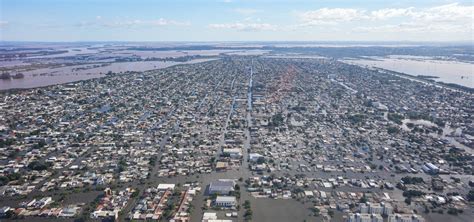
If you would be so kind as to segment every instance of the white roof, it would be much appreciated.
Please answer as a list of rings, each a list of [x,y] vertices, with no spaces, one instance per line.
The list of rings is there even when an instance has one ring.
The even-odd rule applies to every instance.
[[[215,219],[213,220],[217,219],[217,213],[211,212],[205,212],[203,215],[203,220],[208,220]]]
[[[159,184],[157,188],[159,190],[166,190],[171,189],[171,190],[175,188],[175,184]]]
[[[240,153],[241,151],[241,149],[239,148],[224,148],[223,152],[226,153]]]
[[[216,202],[234,202],[236,201],[236,197],[232,196],[217,196],[216,198]]]

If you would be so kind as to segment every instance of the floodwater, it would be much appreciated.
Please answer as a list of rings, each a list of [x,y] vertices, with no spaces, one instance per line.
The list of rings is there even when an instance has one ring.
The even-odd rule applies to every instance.
[[[370,57],[370,59],[364,59],[346,60],[346,62],[373,67],[376,67],[394,71],[416,76],[420,75],[433,76],[439,77],[437,78],[431,78],[437,82],[452,83],[467,87],[474,88],[474,64],[462,62],[454,61],[436,60],[431,58],[407,56],[391,56],[387,57]]]
[[[23,72],[25,76],[23,79],[0,80],[0,90],[5,90],[19,88],[33,88],[66,83],[95,78],[104,77],[108,71],[116,72],[137,71],[144,71],[164,68],[180,64],[186,64],[203,62],[213,60],[215,59],[198,59],[185,62],[157,61],[111,63],[110,65],[95,67],[91,65],[86,65],[68,66],[56,68],[49,68],[32,70]],[[83,68],[78,70],[77,68]]]
[[[443,131],[441,135],[439,135],[435,133],[430,133],[429,135],[433,137],[443,139],[449,143],[450,144],[458,148],[460,148],[466,151],[466,152],[474,155],[474,149],[463,144],[456,140],[456,132],[460,132],[460,129],[455,129],[451,128],[448,124],[443,128],[442,129]],[[415,125],[419,125],[427,127],[434,127],[438,126],[434,123],[430,121],[424,120],[419,120],[406,119],[402,120],[402,129],[408,131],[410,130],[408,126],[407,127],[407,123],[412,123]]]

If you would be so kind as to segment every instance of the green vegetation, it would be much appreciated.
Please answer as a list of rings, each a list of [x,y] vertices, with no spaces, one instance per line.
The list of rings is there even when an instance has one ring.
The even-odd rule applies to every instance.
[[[269,125],[274,127],[278,127],[282,125],[283,125],[284,121],[284,118],[282,113],[278,113],[274,115],[273,115],[270,120]]]
[[[32,149],[41,149],[42,148],[47,144],[43,141],[41,141],[37,143],[32,146]]]
[[[334,217],[334,213],[335,214],[333,210],[328,210],[328,214],[330,217]]]
[[[127,168],[127,164],[125,160],[123,159],[122,159],[118,162],[118,166],[117,170],[118,172],[122,172],[126,170]]]
[[[5,146],[10,146],[14,144],[15,140],[13,139],[7,138],[9,139],[0,139],[0,148],[7,147]]]
[[[320,215],[320,211],[319,208],[316,208],[315,207],[311,208],[311,209],[313,213],[315,217],[316,215],[316,217]]]
[[[449,208],[447,211],[447,213],[453,215],[457,215],[464,212],[463,211],[463,210],[455,208]]]
[[[470,190],[467,196],[468,201],[470,202],[474,202],[474,190]]]
[[[404,119],[404,116],[396,113],[388,113],[387,118],[388,116],[388,119],[400,125],[402,124],[402,120]]]
[[[419,177],[414,177],[406,176],[401,179],[402,180],[404,184],[413,184],[424,183],[424,182],[423,178]]]
[[[151,158],[150,156],[149,165],[151,166],[155,166],[156,164],[157,157],[156,156],[152,156]]]
[[[131,197],[133,198],[138,197],[138,196],[140,192],[140,191],[137,187],[133,193],[132,193]]]
[[[398,127],[393,126],[389,126],[387,129],[387,133],[392,134],[398,133],[400,130]]]
[[[425,195],[425,193],[421,191],[415,190],[408,190],[403,192],[403,196],[408,198],[415,197],[420,197],[424,195]]]
[[[28,168],[32,170],[42,171],[43,170],[47,170],[51,165],[51,163],[46,163],[35,160],[36,161],[34,161],[29,164],[28,163]]]
[[[246,221],[250,221],[251,220],[253,215],[253,211],[251,209],[250,201],[248,200],[246,200],[243,205],[245,210],[244,217],[244,218]]]
[[[356,115],[349,116],[349,121],[353,124],[358,124],[364,122],[367,118],[367,116],[363,114],[354,114]]]
[[[0,186],[6,185],[7,184],[11,181],[13,181],[17,180],[21,178],[21,175],[18,173],[12,173],[4,176],[0,176]]]

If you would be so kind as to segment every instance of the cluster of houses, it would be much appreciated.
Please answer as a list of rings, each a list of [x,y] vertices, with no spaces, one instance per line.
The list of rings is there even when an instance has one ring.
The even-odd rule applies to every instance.
[[[409,200],[466,208],[467,184],[466,175],[472,175],[472,136],[471,105],[474,98],[461,92],[417,83],[398,77],[330,60],[278,59],[259,59],[255,74],[249,75],[247,67],[251,61],[241,58],[236,58],[186,66],[176,66],[165,70],[110,76],[106,78],[15,92],[2,93],[0,107],[0,171],[0,197],[11,201],[19,195],[28,196],[34,191],[41,192],[79,190],[90,192],[91,188],[120,184],[128,186],[136,181],[142,184],[158,178],[185,177],[227,171],[245,171],[248,191],[257,197],[313,199],[319,207],[345,209],[372,189],[371,199],[412,207],[401,200],[403,189],[421,191],[427,194]],[[134,189],[128,188],[121,191],[108,190],[91,216],[95,218],[116,217],[128,202]],[[219,208],[236,208],[238,198],[234,194],[235,182],[224,180],[210,182],[209,193],[216,196],[212,203]],[[132,218],[145,219],[160,217],[155,212],[165,212],[160,205],[160,200],[169,201],[169,194],[150,190],[141,206],[132,213]],[[180,190],[180,212],[171,215],[176,221],[188,219],[188,201],[193,195],[193,190]],[[418,174],[432,184],[402,184],[404,189],[395,188],[401,177]],[[367,212],[371,219],[379,217]]]
[[[100,200],[94,211],[90,215],[91,218],[99,218],[104,219],[111,218],[115,220],[119,219],[119,214],[127,205],[132,195],[136,191],[132,188],[127,188],[123,190],[117,191],[109,188],[105,188],[103,197]]]
[[[84,204],[73,204],[61,207],[62,206],[53,206],[54,200],[50,197],[44,197],[40,199],[34,199],[30,201],[20,203],[19,207],[15,208],[6,206],[0,208],[0,218],[9,218],[16,217],[14,218],[33,217],[38,217],[61,218],[73,218],[77,216],[81,211],[81,209]]]
[[[158,221],[164,219],[176,222],[185,222],[190,221],[190,214],[191,202],[195,196],[200,190],[199,184],[184,184],[180,192],[175,184],[160,184],[156,187],[147,188],[129,214],[129,219],[137,221]],[[174,209],[169,208],[170,205],[175,205]]]

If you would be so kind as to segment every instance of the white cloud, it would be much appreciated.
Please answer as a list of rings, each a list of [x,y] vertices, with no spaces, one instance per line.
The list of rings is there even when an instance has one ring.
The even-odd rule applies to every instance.
[[[368,15],[371,19],[376,20],[383,20],[393,18],[395,17],[408,16],[412,14],[413,7],[409,7],[411,8],[390,8],[382,9],[370,12],[370,15]]]
[[[98,27],[121,28],[125,28],[148,27],[171,26],[189,26],[191,22],[184,22],[172,20],[161,18],[154,20],[127,19],[121,20],[105,20],[100,17],[96,17],[96,21],[82,21],[75,26],[82,27]]]
[[[384,8],[376,10],[364,10],[352,8],[325,8],[299,13],[300,23],[297,27],[324,25],[336,27],[347,27],[356,32],[389,32],[394,33],[398,32],[413,33],[441,33],[445,34],[450,33],[474,33],[473,27],[474,19],[474,6],[461,5],[457,3],[449,4],[426,8],[417,8],[413,7],[401,8]]]
[[[403,9],[384,9],[371,12],[371,19],[383,19],[397,18],[402,21],[394,24],[387,24],[376,26],[364,26],[355,28],[356,31],[379,32],[424,32],[465,33],[469,32],[473,33],[474,10],[474,6],[463,6],[456,3],[445,5],[422,9],[409,8]]]
[[[423,10],[418,11],[413,13],[412,17],[416,19],[421,21],[432,22],[456,22],[460,21],[473,22],[474,16],[474,6],[463,6],[456,3],[448,4],[430,8]]]
[[[358,20],[366,18],[365,11],[357,9],[345,8],[322,8],[317,10],[304,12],[299,14],[299,16],[304,25],[309,25],[332,24],[336,24],[340,22],[344,22]]]
[[[262,10],[250,8],[237,8],[233,10],[238,13],[244,15],[248,15],[246,16],[254,14],[261,12],[262,12]]]
[[[210,23],[209,28],[216,29],[231,29],[241,31],[273,31],[277,30],[277,26],[271,24],[265,23],[245,23],[237,22],[235,23],[215,24],[211,24]]]

